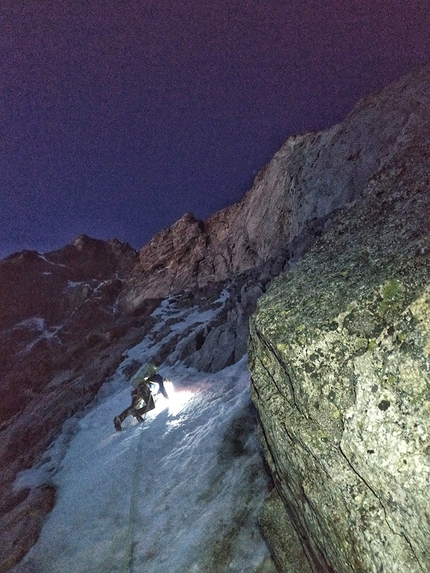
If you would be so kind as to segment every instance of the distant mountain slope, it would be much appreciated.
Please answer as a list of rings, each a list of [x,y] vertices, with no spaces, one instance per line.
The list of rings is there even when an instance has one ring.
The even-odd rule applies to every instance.
[[[35,316],[42,316],[49,324],[54,324],[64,319],[68,311],[72,311],[77,300],[76,286],[93,283],[105,281],[123,280],[130,272],[136,262],[137,254],[130,246],[114,239],[106,242],[82,235],[71,244],[59,250],[42,255],[34,251],[25,251],[12,255],[0,262],[0,329],[8,328],[20,321]],[[86,295],[81,291],[80,295],[83,301]]]

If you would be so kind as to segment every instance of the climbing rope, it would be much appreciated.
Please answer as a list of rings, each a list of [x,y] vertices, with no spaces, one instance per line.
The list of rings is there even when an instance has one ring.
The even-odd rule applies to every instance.
[[[127,548],[124,559],[123,573],[133,573],[134,565],[134,554],[137,543],[135,540],[135,530],[138,514],[138,504],[140,476],[141,476],[143,467],[143,446],[144,442],[143,438],[144,434],[141,430],[137,445],[136,454],[136,459],[132,475],[130,495],[130,503],[128,524],[126,534],[126,544]],[[145,407],[145,411],[142,416],[143,421],[146,421],[147,409],[149,404],[149,400]]]

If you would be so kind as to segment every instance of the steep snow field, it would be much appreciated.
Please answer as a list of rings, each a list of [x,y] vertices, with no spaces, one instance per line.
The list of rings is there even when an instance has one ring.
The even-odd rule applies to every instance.
[[[89,409],[65,423],[62,434],[46,454],[40,466],[22,473],[17,480],[17,487],[50,482],[57,486],[57,500],[54,509],[47,519],[39,540],[13,573],[215,573],[220,572],[275,573],[275,568],[258,528],[257,517],[268,488],[250,409],[249,380],[246,359],[216,374],[204,374],[180,365],[160,369],[161,374],[171,380],[173,387],[168,385],[169,401],[159,395],[156,406],[142,425],[130,416],[124,423],[122,433],[114,430],[112,419],[130,404],[130,383],[123,374],[124,367],[138,356],[143,360],[149,353],[148,341],[132,349],[110,382],[105,385]]]

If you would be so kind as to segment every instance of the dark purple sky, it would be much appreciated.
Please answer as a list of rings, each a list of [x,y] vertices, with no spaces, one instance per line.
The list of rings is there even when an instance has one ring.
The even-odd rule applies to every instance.
[[[105,239],[115,236],[139,249],[157,232],[190,211],[202,219],[242,198],[257,172],[290,134],[329,127],[343,118],[361,96],[381,88],[430,57],[430,4],[428,0],[1,0],[0,11],[0,257],[25,247],[45,251],[59,248],[83,233]]]

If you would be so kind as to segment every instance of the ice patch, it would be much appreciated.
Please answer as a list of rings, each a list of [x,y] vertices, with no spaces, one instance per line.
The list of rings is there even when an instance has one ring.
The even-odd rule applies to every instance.
[[[39,331],[44,331],[45,329],[45,319],[41,317],[33,317],[22,321],[15,326],[15,328],[27,328]]]
[[[88,282],[82,281],[74,281],[68,280],[67,284],[68,288],[75,288],[83,285],[85,286],[89,286]]]
[[[66,268],[66,265],[58,263],[55,263],[49,260],[45,255],[41,253],[37,253],[38,257],[49,264],[54,266],[58,266]]]

